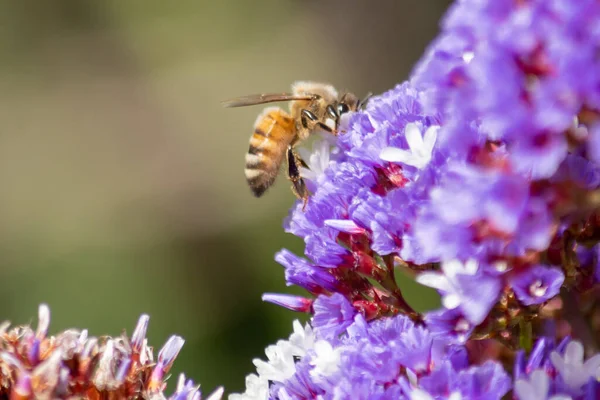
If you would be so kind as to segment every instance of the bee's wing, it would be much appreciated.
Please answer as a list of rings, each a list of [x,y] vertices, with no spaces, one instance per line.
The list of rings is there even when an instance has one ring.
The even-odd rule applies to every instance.
[[[313,100],[316,96],[308,94],[301,95],[286,93],[281,93],[277,94],[260,94],[244,96],[239,97],[227,100],[222,102],[223,107],[240,107],[261,104],[265,103],[286,101],[301,100]]]

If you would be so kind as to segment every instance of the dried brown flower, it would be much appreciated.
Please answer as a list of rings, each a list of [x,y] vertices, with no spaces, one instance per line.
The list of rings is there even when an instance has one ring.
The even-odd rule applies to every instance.
[[[200,388],[181,374],[174,394],[165,397],[166,377],[185,340],[178,336],[171,336],[154,361],[153,348],[147,345],[146,332],[149,319],[148,315],[142,315],[130,339],[125,334],[114,338],[106,336],[96,338],[89,336],[87,330],[68,329],[54,336],[47,335],[50,319],[50,311],[47,305],[40,305],[38,325],[36,331],[29,326],[11,327],[9,321],[0,324],[0,398],[20,399],[156,399],[201,400]],[[223,391],[220,387],[206,400],[217,400],[221,398]]]

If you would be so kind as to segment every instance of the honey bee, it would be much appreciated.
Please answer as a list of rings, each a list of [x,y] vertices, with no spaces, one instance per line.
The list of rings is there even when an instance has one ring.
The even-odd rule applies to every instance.
[[[340,97],[333,86],[327,84],[301,81],[293,84],[291,93],[249,95],[228,100],[222,103],[226,107],[240,107],[275,102],[289,101],[289,113],[278,107],[268,107],[258,117],[254,125],[254,132],[250,139],[249,151],[246,155],[245,177],[255,197],[261,197],[268,188],[272,186],[285,158],[287,165],[286,174],[292,185],[292,192],[306,204],[309,194],[308,190],[300,174],[300,167],[308,167],[293,148],[298,144],[309,137],[311,133],[321,130],[337,136],[340,117],[347,112],[355,111],[365,104],[366,99],[361,101],[353,93],[345,93]]]

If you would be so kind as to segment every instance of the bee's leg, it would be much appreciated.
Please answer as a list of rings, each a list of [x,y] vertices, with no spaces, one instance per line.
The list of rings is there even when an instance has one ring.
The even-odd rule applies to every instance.
[[[288,172],[287,170],[288,179],[292,181],[292,191],[299,199],[303,200],[303,211],[306,206],[308,200],[309,194],[308,190],[303,179],[300,174],[300,167],[304,166],[306,165],[302,159],[295,152],[292,146],[289,146],[287,150],[287,156]]]
[[[310,131],[314,131],[316,127],[318,127],[330,133],[334,133],[332,128],[319,121],[315,114],[310,111],[311,110],[303,109],[301,111],[301,119],[302,127]]]

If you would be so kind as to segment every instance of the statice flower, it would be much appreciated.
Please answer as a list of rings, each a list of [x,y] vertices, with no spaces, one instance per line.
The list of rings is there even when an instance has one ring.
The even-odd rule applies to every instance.
[[[379,96],[371,98],[365,109],[342,118],[338,135],[317,140],[311,153],[303,149],[310,165],[303,175],[310,181],[312,194],[306,206],[298,201],[285,223],[285,230],[305,240],[304,258],[284,250],[275,258],[285,267],[287,284],[304,287],[312,296],[340,294],[367,320],[403,313],[418,322],[434,323],[433,333],[445,328],[461,343],[469,338],[496,338],[515,347],[536,318],[547,318],[563,288],[588,303],[600,292],[598,257],[592,254],[600,238],[600,166],[595,136],[600,130],[600,75],[595,56],[600,45],[595,17],[600,17],[600,5],[590,0],[575,3],[565,0],[497,1],[461,0],[451,7],[443,20],[442,31],[418,65],[410,80]],[[417,281],[440,291],[443,308],[422,316],[406,302],[396,280],[397,268],[418,276]],[[286,304],[281,296],[266,298],[298,311],[317,312],[310,298]]]
[[[600,3],[596,0],[456,0],[443,18],[440,32],[407,81],[370,100],[363,109],[344,115],[335,134],[316,139],[312,151],[302,150],[308,166],[302,172],[312,193],[306,204],[296,202],[284,224],[285,230],[305,241],[303,257],[283,249],[275,258],[284,268],[287,283],[307,290],[306,297],[267,293],[263,299],[311,315],[316,343],[265,391],[270,398],[478,399],[499,398],[510,392],[517,399],[597,399],[599,394],[600,302],[600,43]],[[442,307],[420,313],[406,300],[397,278],[399,271],[438,291]],[[506,370],[515,370],[514,381],[506,378]],[[508,363],[517,358],[515,369]]]
[[[523,352],[518,355],[515,370],[515,380],[514,389],[515,397],[520,400],[530,399],[553,400],[573,399],[578,400],[596,399],[600,394],[600,354],[591,357],[584,361],[583,346],[579,341],[567,339],[555,347],[553,340],[541,339],[530,354],[528,361]]]
[[[417,278],[417,282],[436,289],[442,293],[442,304],[449,310],[460,309],[461,313],[470,323],[477,325],[482,322],[497,299],[501,288],[499,280],[488,274],[483,273],[476,261],[471,260],[463,264],[457,261],[452,261],[444,263],[441,268],[441,272],[427,272],[420,274]]]
[[[11,327],[8,321],[0,325],[0,394],[2,398],[25,399],[61,399],[84,398],[140,399],[201,400],[200,386],[185,378],[182,373],[172,395],[166,395],[166,379],[176,357],[185,342],[180,336],[171,336],[159,352],[156,360],[145,336],[149,319],[148,315],[142,315],[131,337],[124,335],[114,338],[105,336],[97,338],[89,335],[87,330],[70,329],[49,337],[50,311],[46,305],[40,305],[39,310],[38,326],[35,330],[29,326]],[[224,392],[220,387],[205,399],[210,400],[220,400]]]
[[[449,332],[460,330],[483,337],[501,328],[503,337],[516,342],[519,335],[513,329],[558,295],[567,274],[580,273],[584,268],[579,265],[565,265],[565,253],[554,249],[572,224],[584,224],[593,213],[575,211],[578,202],[561,192],[565,186],[582,188],[592,180],[582,177],[577,162],[560,169],[553,181],[535,181],[530,174],[519,173],[508,168],[508,147],[490,143],[477,123],[463,131],[468,149],[442,136],[447,125],[441,115],[427,112],[422,100],[427,93],[410,83],[405,83],[370,101],[365,111],[354,114],[343,121],[345,132],[337,137],[337,153],[320,165],[318,177],[313,180],[315,187],[306,207],[298,202],[285,223],[286,230],[302,238],[306,243],[304,259],[282,249],[275,259],[285,267],[287,284],[301,286],[315,296],[337,293],[349,300],[354,309],[369,320],[402,312],[417,321],[422,319],[405,300],[395,278],[397,267],[422,276],[417,281],[439,290],[446,310],[458,311],[455,321],[465,320],[469,328],[448,325]],[[311,300],[270,295],[266,299],[297,311],[317,312]],[[332,146],[330,137],[325,146],[313,145],[320,153]],[[526,308],[519,314],[507,312],[518,305]],[[433,330],[437,332],[444,324],[438,324]],[[571,242],[571,253],[578,247]],[[569,262],[577,260],[575,253]],[[569,284],[579,284],[577,278]]]
[[[594,1],[573,2],[568,0],[494,1],[461,0],[455,3],[444,18],[440,37],[436,39],[415,71],[414,81],[427,91],[429,105],[447,117],[447,135],[455,136],[464,124],[474,120],[480,123],[488,139],[501,142],[509,149],[508,156],[512,168],[536,178],[547,178],[553,175],[567,155],[573,118],[585,110],[597,110],[600,105],[598,91],[600,77],[596,55],[599,38],[596,25],[600,12],[600,6]]]
[[[348,326],[352,324],[356,310],[347,301],[344,296],[338,293],[334,293],[331,297],[324,296],[320,296],[313,304],[314,315],[313,319],[315,328],[320,335],[326,339],[337,336],[344,331]]]
[[[258,375],[249,376],[247,391],[242,395],[231,395],[229,399],[303,399],[308,398],[331,399],[384,399],[407,398],[440,398],[449,393],[456,393],[455,398],[500,399],[511,389],[511,380],[500,364],[491,360],[479,365],[470,365],[465,346],[454,345],[448,337],[434,336],[423,327],[415,325],[408,317],[400,315],[368,322],[361,314],[357,314],[350,324],[337,335],[322,336],[323,331],[316,328],[316,316],[312,322],[315,326],[314,335],[302,351],[296,352],[294,360],[277,370],[281,372],[278,377],[261,370],[260,365],[264,363],[274,366],[270,348],[267,349],[268,362],[256,362]],[[262,391],[257,391],[255,384],[264,381]],[[344,299],[345,305],[340,304],[340,308],[350,307],[350,303]],[[300,328],[295,322],[295,331]],[[316,304],[322,302],[320,296]]]
[[[300,358],[305,356],[307,352],[314,349],[316,338],[314,333],[312,327],[308,324],[303,327],[300,322],[296,320],[293,324],[293,331],[288,340],[280,340],[274,345],[269,346],[265,351],[267,357],[267,361],[256,359],[253,361],[257,369],[257,374],[249,375],[246,379],[246,391],[241,394],[230,394],[229,400],[263,400],[268,398],[270,388],[275,384],[285,382],[296,374],[296,363]]]
[[[571,391],[575,391],[592,379],[596,381],[600,379],[600,354],[596,355],[584,362],[584,349],[582,344],[576,341],[572,341],[567,345],[563,355],[556,352],[550,353],[550,358],[562,381]]]
[[[433,148],[437,139],[437,133],[440,126],[430,126],[422,135],[417,125],[413,123],[408,123],[405,128],[405,137],[410,150],[405,150],[394,147],[388,147],[383,149],[379,157],[385,161],[400,163],[414,167],[418,169],[422,169],[431,161]]]

